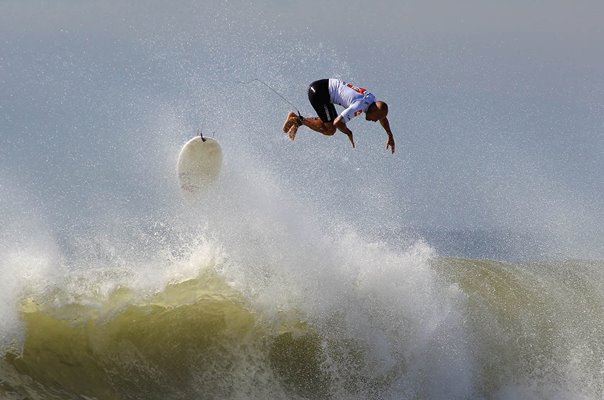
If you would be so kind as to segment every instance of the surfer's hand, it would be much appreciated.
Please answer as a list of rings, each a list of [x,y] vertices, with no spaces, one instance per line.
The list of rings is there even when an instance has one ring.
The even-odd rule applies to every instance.
[[[391,148],[391,151],[393,155],[395,151],[395,143],[394,138],[392,134],[391,133],[388,137],[387,143],[386,145],[386,149]]]
[[[347,136],[352,145],[353,148],[355,148],[355,144],[354,142],[353,135],[352,131],[349,130],[349,132],[344,132]]]

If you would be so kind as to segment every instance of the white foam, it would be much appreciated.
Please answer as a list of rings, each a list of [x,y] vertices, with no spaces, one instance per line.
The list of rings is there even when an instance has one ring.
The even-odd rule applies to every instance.
[[[22,339],[23,328],[19,313],[19,309],[24,298],[28,294],[40,293],[45,291],[47,286],[56,278],[56,269],[59,264],[57,247],[46,226],[30,205],[30,197],[26,191],[20,189],[6,178],[0,180],[1,195],[0,206],[0,277],[0,322],[0,349],[4,350],[10,347],[18,347]]]
[[[418,385],[426,384],[431,389],[427,393],[433,398],[442,398],[446,395],[462,398],[470,394],[473,370],[472,362],[467,350],[462,316],[464,297],[458,288],[444,286],[438,282],[430,266],[433,252],[429,245],[420,241],[409,248],[401,244],[399,248],[364,236],[354,227],[338,223],[315,204],[302,201],[277,184],[278,178],[250,160],[246,160],[245,177],[227,176],[223,181],[221,200],[212,207],[209,225],[225,248],[226,258],[220,270],[268,318],[281,319],[283,311],[298,312],[327,339],[341,340],[347,338],[357,342],[367,349],[366,372],[370,377],[386,376],[389,371],[408,370],[399,384],[401,391],[417,392],[423,390]]]

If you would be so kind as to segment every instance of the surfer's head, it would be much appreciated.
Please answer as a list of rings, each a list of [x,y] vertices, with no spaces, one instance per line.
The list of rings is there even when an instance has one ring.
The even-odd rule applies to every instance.
[[[384,102],[380,101],[376,101],[370,105],[367,110],[366,115],[366,120],[371,121],[377,121],[381,120],[387,116],[388,112],[388,105]]]

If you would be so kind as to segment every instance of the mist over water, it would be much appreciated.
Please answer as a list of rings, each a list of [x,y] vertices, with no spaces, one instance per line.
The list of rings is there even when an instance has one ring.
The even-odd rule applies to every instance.
[[[397,32],[391,14],[426,16],[423,7],[393,5],[390,13],[364,6],[346,18],[334,19],[331,33],[326,35],[322,17],[304,18],[305,11],[266,2],[253,7],[236,2],[197,6],[182,4],[166,15],[132,3],[88,6],[33,4],[22,6],[4,4],[3,31],[8,39],[3,49],[3,131],[2,165],[7,174],[40,205],[39,211],[59,224],[82,217],[98,217],[97,205],[115,213],[154,213],[174,202],[173,163],[181,143],[198,129],[217,136],[227,151],[247,152],[253,160],[272,171],[296,194],[327,206],[348,221],[413,230],[471,232],[479,229],[531,237],[541,248],[539,252],[523,251],[531,257],[602,258],[602,161],[601,72],[602,59],[589,50],[575,56],[575,35],[552,32],[551,39],[538,32],[512,31],[523,20],[510,22],[509,31],[494,28],[481,37],[478,17],[465,27],[478,34],[460,33],[454,19],[440,30],[426,31],[429,26],[410,21]],[[308,82],[327,75],[361,83],[393,105],[390,120],[398,142],[397,155],[386,157],[384,134],[378,124],[352,121],[358,145],[354,152],[340,135],[329,139],[305,130],[294,144],[277,133],[289,106],[261,85],[238,83],[260,77],[307,114],[313,114],[305,95]],[[346,39],[341,33],[355,15],[382,27],[389,46],[377,46],[385,36],[371,30]],[[475,14],[495,18],[496,12],[477,9]],[[239,163],[235,153],[226,163]],[[551,15],[564,15],[555,6]],[[25,31],[20,21],[33,28]],[[589,49],[589,39],[580,43]]]
[[[603,396],[602,279],[604,200],[602,195],[604,66],[587,34],[540,33],[494,25],[491,31],[475,21],[462,33],[453,21],[429,32],[408,15],[426,16],[420,4],[390,7],[409,23],[399,28],[398,19],[362,5],[348,16],[365,20],[363,32],[348,31],[348,22],[269,2],[178,3],[173,6],[111,3],[90,5],[5,2],[0,7],[0,31],[5,39],[0,52],[0,269],[3,278],[0,284],[0,394],[7,398],[294,398],[500,398],[594,399]],[[394,156],[385,150],[386,137],[379,124],[352,120],[357,148],[352,150],[345,135],[325,137],[301,128],[294,143],[279,131],[290,106],[260,84],[240,82],[262,78],[307,115],[313,114],[305,95],[309,81],[333,76],[361,84],[391,105],[389,119],[398,145]],[[185,204],[179,192],[174,168],[180,147],[199,129],[220,140],[225,158],[219,182],[198,205]]]

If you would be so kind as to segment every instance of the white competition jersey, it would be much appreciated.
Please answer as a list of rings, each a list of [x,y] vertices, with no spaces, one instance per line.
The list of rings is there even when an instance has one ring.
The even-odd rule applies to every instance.
[[[333,104],[337,104],[345,108],[345,109],[340,115],[344,123],[346,123],[360,114],[367,111],[368,107],[375,101],[375,96],[369,92],[364,88],[348,84],[338,79],[329,79],[329,87],[330,99]]]

